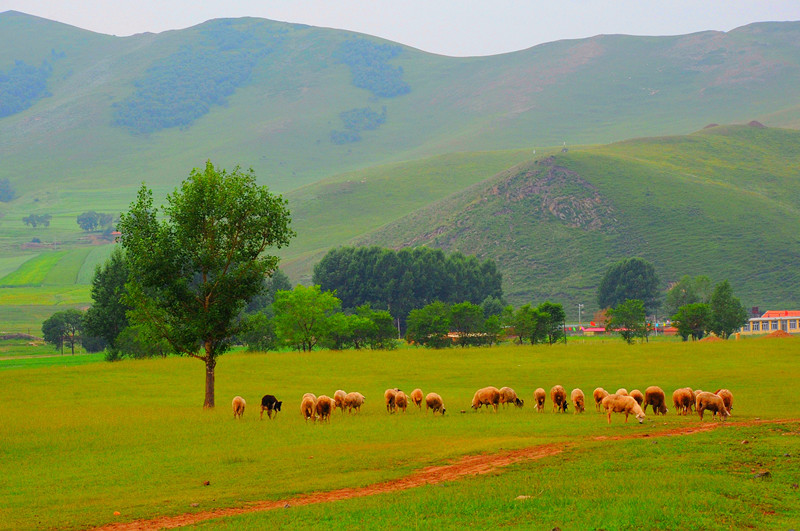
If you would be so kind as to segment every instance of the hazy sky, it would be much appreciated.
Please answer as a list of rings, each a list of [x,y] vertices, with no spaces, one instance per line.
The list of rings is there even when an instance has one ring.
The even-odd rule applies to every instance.
[[[214,18],[251,16],[362,32],[402,43],[430,52],[457,56],[494,54],[523,49],[545,42],[613,33],[640,35],[675,35],[710,29],[726,31],[752,22],[778,20],[800,20],[800,0],[421,0],[0,0],[0,12],[11,9],[62,22],[93,31],[121,36],[148,31],[155,32],[189,27]]]

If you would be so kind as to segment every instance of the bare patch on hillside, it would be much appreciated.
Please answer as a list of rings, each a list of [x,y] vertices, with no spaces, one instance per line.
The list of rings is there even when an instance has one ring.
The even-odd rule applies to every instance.
[[[576,172],[555,164],[555,159],[550,157],[499,183],[490,189],[490,194],[501,197],[507,205],[527,201],[533,208],[532,213],[541,216],[551,216],[571,227],[591,230],[612,229],[613,209],[608,201],[602,196],[594,185],[579,176]]]

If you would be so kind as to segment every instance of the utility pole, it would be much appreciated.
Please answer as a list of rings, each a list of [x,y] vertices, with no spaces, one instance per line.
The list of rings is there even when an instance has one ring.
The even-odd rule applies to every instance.
[[[578,314],[579,326],[582,326],[581,312],[584,307],[584,304],[580,304],[580,303],[577,305],[578,309]]]

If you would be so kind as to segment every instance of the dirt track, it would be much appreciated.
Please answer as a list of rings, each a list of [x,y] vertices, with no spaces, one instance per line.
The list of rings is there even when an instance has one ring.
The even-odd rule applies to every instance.
[[[224,508],[172,516],[121,523],[115,523],[94,529],[102,531],[122,531],[168,529],[189,525],[213,519],[280,508],[330,502],[398,491],[456,480],[465,476],[482,475],[515,463],[534,460],[556,455],[577,445],[574,443],[562,444],[550,444],[491,454],[467,455],[452,464],[425,468],[403,478],[356,488],[347,488],[324,492],[313,493],[283,500],[256,502],[240,507]],[[650,433],[634,433],[613,437],[597,436],[584,439],[590,441],[608,441],[643,438],[654,438],[691,435],[710,431],[722,426],[744,427],[762,424],[774,424],[800,422],[799,418],[724,423],[711,421],[691,426]]]

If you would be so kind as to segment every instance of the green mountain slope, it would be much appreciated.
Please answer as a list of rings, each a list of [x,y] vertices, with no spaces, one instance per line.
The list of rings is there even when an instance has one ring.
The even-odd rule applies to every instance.
[[[605,36],[546,44],[515,53],[479,58],[454,58],[439,56],[349,32],[247,18],[215,20],[184,30],[119,38],[94,33],[15,12],[0,13],[0,73],[10,73],[19,61],[32,68],[48,64],[46,93],[32,94],[29,107],[0,119],[0,178],[9,178],[28,206],[48,185],[83,191],[104,187],[127,193],[144,180],[165,193],[208,158],[226,167],[238,163],[251,167],[276,190],[287,191],[331,175],[377,165],[453,152],[614,141],[635,136],[690,132],[711,123],[734,123],[770,117],[769,126],[798,123],[795,90],[800,78],[800,23],[761,23],[724,33],[709,32],[673,37]]]
[[[358,239],[354,243],[398,247],[426,245],[496,258],[503,272],[507,297],[515,303],[538,302],[548,298],[566,303],[571,314],[578,303],[586,304],[586,311],[596,310],[596,285],[608,264],[628,256],[640,256],[654,263],[665,286],[685,274],[708,274],[716,281],[728,278],[746,306],[792,308],[800,298],[800,273],[795,266],[800,244],[796,228],[800,220],[800,131],[741,126],[712,128],[687,136],[650,138],[574,150],[523,163]]]

